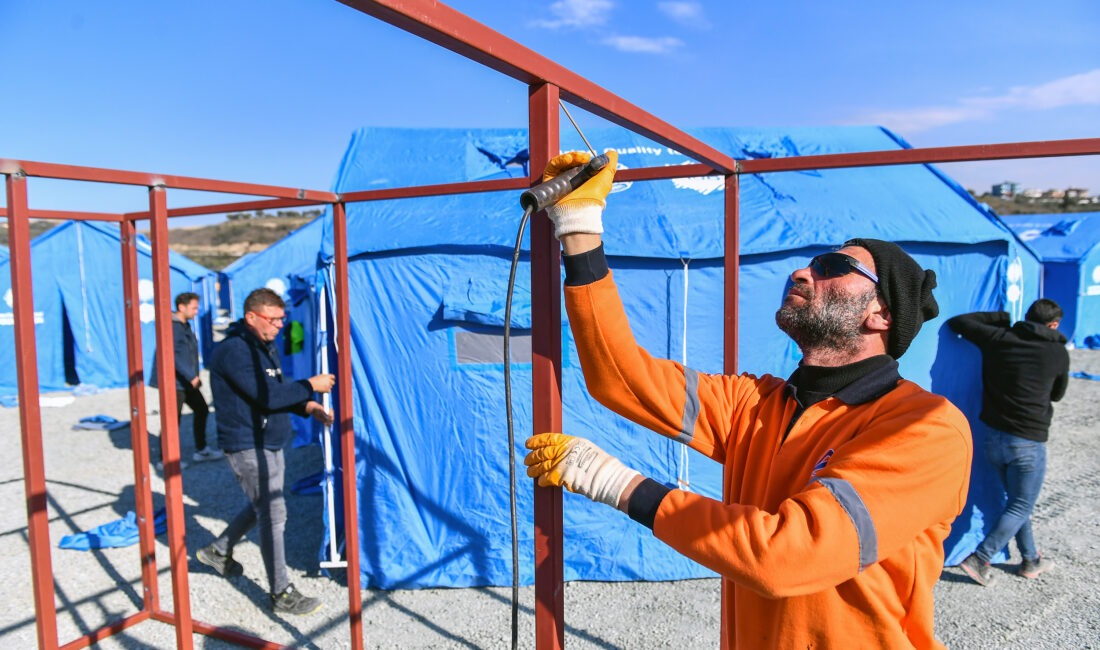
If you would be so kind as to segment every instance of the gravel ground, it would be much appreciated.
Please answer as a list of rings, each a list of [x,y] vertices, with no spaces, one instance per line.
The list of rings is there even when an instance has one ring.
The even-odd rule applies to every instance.
[[[1100,382],[1072,379],[1066,399],[1056,406],[1046,484],[1035,514],[1036,536],[1056,569],[1030,582],[1014,575],[1019,556],[998,567],[998,580],[986,589],[973,584],[956,569],[947,568],[936,586],[937,636],[951,648],[1043,649],[1100,648],[1100,522],[1095,504],[1100,480]],[[61,644],[137,611],[142,599],[137,546],[81,552],[55,548],[60,537],[117,519],[133,508],[133,479],[129,431],[75,431],[70,427],[82,417],[101,414],[128,420],[127,391],[117,390],[78,398],[66,407],[43,407],[42,412],[58,634]],[[348,648],[347,593],[341,576],[323,577],[315,566],[322,528],[320,495],[289,496],[290,524],[287,553],[292,580],[303,592],[323,598],[325,607],[312,616],[280,618],[266,608],[265,580],[256,541],[239,546],[236,557],[245,565],[245,575],[225,580],[192,560],[188,582],[193,619],[229,627],[279,643],[304,648]],[[717,648],[720,600],[717,579],[664,583],[571,583],[566,586],[566,645],[571,648]],[[366,648],[508,648],[511,640],[511,588],[362,591]],[[10,441],[0,449],[0,603],[0,648],[30,648],[36,645],[35,611],[31,589],[18,409],[0,409],[0,427]],[[224,461],[190,465],[183,473],[188,546],[191,551],[211,541],[243,499]],[[100,648],[175,648],[174,628],[149,620],[99,643]],[[317,471],[322,463],[316,447],[288,451],[288,484]],[[519,646],[533,649],[533,588],[521,589]],[[160,536],[157,546],[161,608],[173,609],[167,547]],[[1073,350],[1071,368],[1100,375],[1100,352]],[[195,648],[232,648],[230,644],[195,634]],[[156,507],[163,504],[163,481],[155,474],[152,483]],[[188,435],[182,440],[185,459],[193,452]],[[152,415],[149,426],[159,430],[158,416]],[[156,407],[155,395],[149,392],[150,411]]]

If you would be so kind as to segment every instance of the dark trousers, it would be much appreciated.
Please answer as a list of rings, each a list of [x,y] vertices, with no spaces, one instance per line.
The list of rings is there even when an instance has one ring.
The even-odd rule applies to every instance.
[[[209,412],[209,408],[203,395],[198,389],[192,386],[187,386],[184,390],[177,389],[177,418],[181,417],[183,405],[187,404],[193,412],[193,436],[196,451],[206,449],[206,428]]]
[[[285,532],[287,513],[284,492],[285,459],[283,450],[248,449],[243,451],[226,453],[226,459],[249,503],[243,507],[213,544],[219,553],[230,554],[235,546],[253,526],[259,525],[260,549],[268,579],[270,594],[280,594],[289,584],[285,555]]]

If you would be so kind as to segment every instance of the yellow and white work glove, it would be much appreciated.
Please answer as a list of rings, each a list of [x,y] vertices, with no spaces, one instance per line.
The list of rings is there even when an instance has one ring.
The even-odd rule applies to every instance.
[[[524,459],[528,477],[536,478],[541,487],[558,486],[596,501],[617,508],[622,494],[634,477],[641,476],[639,472],[628,467],[587,439],[556,433],[545,433],[532,436],[526,441],[526,447],[531,450]]]
[[[599,172],[575,190],[564,197],[545,211],[554,225],[555,237],[559,239],[564,235],[575,233],[599,234],[603,232],[602,221],[602,213],[606,203],[606,198],[611,190],[617,164],[617,151],[610,150],[606,152],[610,162]],[[590,154],[585,152],[569,152],[552,158],[547,164],[542,177],[543,182],[553,179],[564,171],[574,167],[586,164],[591,158]]]

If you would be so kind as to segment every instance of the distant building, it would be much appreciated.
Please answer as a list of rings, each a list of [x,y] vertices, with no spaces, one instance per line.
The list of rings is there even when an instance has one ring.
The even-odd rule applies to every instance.
[[[1030,188],[1018,191],[1015,197],[1015,201],[1019,203],[1035,203],[1039,201],[1043,195],[1043,191],[1035,188]]]
[[[1064,192],[1064,201],[1065,205],[1077,205],[1086,204],[1092,202],[1088,194],[1088,190],[1084,188],[1067,188]]]
[[[994,197],[1007,198],[1013,198],[1019,191],[1019,182],[1004,181],[1000,183],[992,186],[992,194]]]
[[[1065,198],[1065,194],[1062,190],[1052,189],[1048,189],[1042,193],[1039,202],[1045,204],[1062,204]]]

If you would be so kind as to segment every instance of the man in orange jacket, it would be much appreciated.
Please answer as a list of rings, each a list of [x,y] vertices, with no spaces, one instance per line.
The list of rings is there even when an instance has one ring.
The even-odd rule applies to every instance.
[[[586,439],[555,433],[537,434],[528,440],[527,472],[543,486],[558,486],[622,510],[676,550],[722,575],[722,645],[734,648],[935,648],[932,591],[944,564],[943,542],[966,501],[972,450],[968,421],[950,402],[900,377],[897,362],[926,320],[937,315],[934,272],[924,270],[896,244],[873,239],[852,239],[837,251],[820,255],[790,275],[793,284],[776,314],[776,323],[804,353],[799,367],[787,380],[767,375],[707,376],[672,360],[654,359],[635,342],[602,248],[602,214],[618,157],[611,151],[612,164],[547,211],[564,252],[566,306],[588,389],[602,404],[637,423],[684,443],[725,466],[722,502],[647,479]],[[587,161],[587,154],[570,153],[550,161],[544,179]]]

